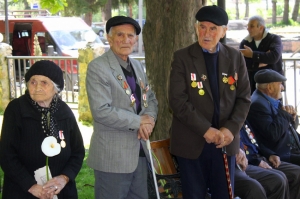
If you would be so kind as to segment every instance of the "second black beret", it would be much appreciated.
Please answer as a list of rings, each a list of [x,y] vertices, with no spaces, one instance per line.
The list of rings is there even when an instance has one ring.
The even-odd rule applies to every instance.
[[[225,10],[215,5],[211,6],[205,6],[201,8],[200,9],[197,13],[195,17],[199,22],[203,21],[207,21],[219,26],[228,24],[228,16]]]
[[[141,31],[141,28],[138,22],[130,17],[122,16],[116,16],[111,18],[107,21],[106,26],[106,33],[108,34],[111,27],[119,25],[128,24],[129,24],[133,25],[136,31],[136,35],[139,35]]]

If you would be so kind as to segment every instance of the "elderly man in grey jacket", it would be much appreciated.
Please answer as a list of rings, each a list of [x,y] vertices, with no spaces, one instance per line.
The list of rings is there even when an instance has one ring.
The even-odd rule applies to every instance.
[[[90,106],[94,122],[94,132],[92,136],[89,154],[87,164],[94,169],[95,181],[95,198],[100,199],[131,199],[133,198],[144,199],[148,198],[147,185],[147,162],[148,152],[145,144],[145,140],[149,139],[155,124],[158,110],[158,104],[155,95],[151,90],[146,76],[140,63],[136,60],[129,58],[129,54],[132,53],[133,47],[137,40],[137,35],[140,33],[141,29],[138,23],[130,17],[117,16],[108,20],[106,26],[107,35],[110,46],[110,50],[94,60],[89,64],[87,73],[86,82],[87,92]]]

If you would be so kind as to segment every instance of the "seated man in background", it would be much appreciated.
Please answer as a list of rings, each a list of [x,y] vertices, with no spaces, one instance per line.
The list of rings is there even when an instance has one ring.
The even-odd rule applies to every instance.
[[[293,107],[288,105],[287,106],[283,106],[280,101],[282,97],[281,92],[283,88],[282,82],[287,80],[284,76],[271,69],[264,69],[257,72],[254,77],[256,84],[256,89],[251,97],[251,104],[247,119],[247,120],[252,127],[258,143],[273,151],[284,161],[299,165],[300,165],[300,154],[293,151],[293,146],[295,142],[299,142],[299,135],[295,131],[298,125],[298,120],[297,113]]]
[[[300,181],[300,166],[280,161],[280,157],[277,156],[276,153],[261,145],[259,147],[250,128],[246,125],[240,130],[241,142],[241,147],[240,152],[237,156],[237,167],[235,174],[235,194],[244,199],[253,198],[261,198],[259,199],[267,198],[269,199],[274,198],[295,199],[300,198],[300,191],[299,187]]]

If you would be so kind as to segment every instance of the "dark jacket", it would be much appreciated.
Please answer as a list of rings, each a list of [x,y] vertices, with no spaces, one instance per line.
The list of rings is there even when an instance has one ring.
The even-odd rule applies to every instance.
[[[244,123],[247,124],[249,129],[251,130],[251,134],[253,138],[252,141],[249,137],[247,132],[246,131],[245,127],[244,125],[240,131],[241,143],[241,148],[245,150],[246,152],[246,156],[248,160],[248,163],[255,166],[259,166],[260,163],[265,157],[267,161],[271,155],[277,155],[275,152],[267,148],[262,144],[258,145],[257,141],[256,143],[256,138],[252,130],[252,128],[248,123]]]
[[[244,49],[244,45],[245,45],[251,48],[253,52],[253,57],[251,58],[245,58],[247,69],[250,71],[257,71],[260,69],[272,69],[282,74],[282,52],[283,48],[282,43],[280,37],[274,34],[268,33],[266,31],[264,37],[261,42],[257,48],[253,39],[248,36],[240,43],[240,49]],[[259,68],[259,63],[263,63],[268,65],[267,66]]]
[[[32,105],[28,95],[26,94],[14,100],[9,103],[5,111],[2,128],[0,144],[0,164],[4,172],[3,199],[32,199],[36,198],[27,191],[36,183],[34,176],[34,171],[46,165],[46,157],[41,149],[41,145],[46,135],[43,133],[41,123],[41,113]],[[70,180],[63,189],[58,196],[59,199],[74,199],[78,198],[75,182],[75,178],[81,168],[85,152],[84,149],[82,137],[75,118],[70,108],[65,103],[60,100],[60,106],[54,115],[54,117],[58,125],[58,129],[63,131],[66,143],[66,147],[61,149],[60,153],[53,157],[49,157],[49,167],[53,177],[63,174],[69,177]]]
[[[191,159],[195,159],[199,157],[206,142],[203,136],[212,124],[212,119],[214,112],[214,104],[211,91],[212,89],[207,78],[207,71],[202,49],[198,42],[189,46],[174,53],[174,59],[172,63],[172,68],[170,76],[170,83],[169,100],[170,106],[173,112],[173,118],[171,130],[171,153],[177,156]],[[247,115],[250,103],[250,89],[246,67],[242,54],[235,49],[219,43],[218,69],[220,105],[219,126],[229,129],[235,137],[232,143],[226,147],[228,155],[233,155],[238,153],[240,140],[239,133]],[[202,81],[203,85],[204,95],[199,95],[199,89],[191,87],[191,73],[196,74],[196,82]],[[230,90],[230,85],[221,81],[225,73],[232,78],[236,75],[237,82],[234,90]]]
[[[256,138],[259,145],[261,144],[273,151],[280,157],[282,161],[290,162],[290,157],[292,144],[289,129],[290,122],[296,129],[298,125],[298,119],[294,123],[292,115],[285,111],[280,108],[275,109],[263,93],[258,90],[255,90],[251,98],[251,104],[247,119],[253,130]]]

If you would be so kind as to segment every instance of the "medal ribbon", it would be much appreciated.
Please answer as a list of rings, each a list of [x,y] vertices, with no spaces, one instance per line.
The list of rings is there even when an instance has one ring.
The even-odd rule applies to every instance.
[[[191,73],[191,79],[192,81],[196,81],[196,74],[195,73]]]

